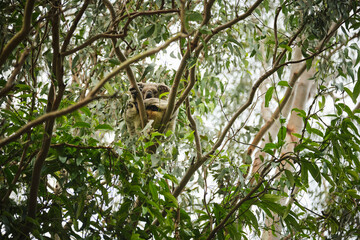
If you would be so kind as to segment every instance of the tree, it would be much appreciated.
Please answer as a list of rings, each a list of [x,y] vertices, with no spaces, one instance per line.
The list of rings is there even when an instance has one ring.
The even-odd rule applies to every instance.
[[[1,38],[0,47],[1,146],[0,165],[1,238],[102,239],[251,239],[355,238],[360,236],[359,192],[360,180],[359,143],[360,105],[357,101],[360,91],[359,2],[355,0],[291,1],[286,0],[228,1],[154,1],[111,1],[107,0],[61,1],[17,1],[5,0],[0,3]],[[127,134],[123,115],[128,97],[128,88],[141,81],[164,82],[171,87],[163,125],[168,122],[172,113],[179,110],[175,133],[165,132],[161,128],[134,140]],[[148,127],[144,105],[140,98],[138,105],[143,127]]]

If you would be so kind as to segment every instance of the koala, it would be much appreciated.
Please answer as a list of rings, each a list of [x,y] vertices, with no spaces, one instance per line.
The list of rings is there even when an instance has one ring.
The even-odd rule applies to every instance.
[[[162,93],[169,92],[170,88],[164,84],[148,83],[138,83],[142,96],[148,120],[153,122],[151,124],[152,128],[157,130],[161,127],[161,123],[166,110],[168,105],[167,96],[162,96],[161,99],[159,98]],[[141,132],[141,121],[137,104],[136,98],[138,97],[134,88],[129,88],[132,98],[128,101],[127,105],[127,109],[125,113],[125,119],[128,131],[131,136],[137,135],[139,136]],[[165,133],[169,130],[174,131],[175,127],[176,119],[178,112],[174,113],[165,129]]]
[[[159,98],[161,94],[165,93],[170,91],[170,88],[164,84],[160,83],[161,84],[155,83],[143,83],[141,82],[137,84],[142,94],[142,98],[144,99],[153,98]],[[129,89],[129,90],[134,101],[138,97],[137,94],[137,93],[134,87],[133,87]],[[163,96],[160,98],[165,99],[167,98],[167,96]]]

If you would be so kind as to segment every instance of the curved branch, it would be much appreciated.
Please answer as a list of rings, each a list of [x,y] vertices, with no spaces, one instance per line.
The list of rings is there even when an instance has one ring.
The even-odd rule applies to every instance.
[[[253,100],[256,91],[260,84],[271,75],[279,68],[274,67],[263,75],[254,85],[251,92],[248,100],[235,114],[229,122],[222,134],[216,143],[211,151],[200,159],[199,159],[192,165],[188,168],[185,174],[181,180],[178,186],[174,189],[173,194],[174,197],[177,198],[185,187],[188,182],[197,169],[208,159],[210,158],[215,151],[221,144],[230,128],[235,121],[238,116],[250,106]],[[231,21],[214,29],[212,32],[212,34],[205,38],[204,41],[206,43],[216,34],[225,29],[230,27],[236,23],[244,19],[250,15],[257,7],[264,0],[258,0],[243,14]],[[199,55],[203,47],[203,42],[195,50],[195,56]],[[190,55],[189,48],[186,53],[183,58],[183,61],[186,56],[186,54]],[[176,96],[170,96],[169,99],[174,98]],[[169,113],[169,118],[171,115]],[[182,61],[180,65],[181,67]]]
[[[240,21],[245,19],[252,14],[252,12],[265,0],[257,0],[245,13],[222,25],[217,27],[210,31],[213,33],[204,38],[204,42],[206,43],[214,36],[220,32],[228,28],[232,27],[232,26]],[[196,52],[200,52],[201,51],[203,47],[203,43],[197,47]]]
[[[180,97],[179,98],[175,105],[174,112],[178,111],[177,110],[185,100],[188,96],[189,94],[196,82],[195,69],[195,65],[190,71],[190,78],[189,76],[190,81],[186,87],[184,91]]]
[[[212,30],[212,34],[205,38],[204,41],[206,43],[215,35],[223,30],[232,26],[233,25],[249,16],[258,6],[263,0],[259,0],[253,5],[243,14],[229,22],[216,28]],[[192,88],[195,83],[195,81],[190,81],[190,83],[182,95],[176,103],[175,107],[173,111],[174,112],[177,110],[186,98],[190,92]],[[200,53],[204,46],[202,42],[195,50],[195,56],[198,57]],[[210,12],[206,15],[206,16],[210,14]],[[194,45],[193,41],[191,45]]]
[[[202,155],[202,149],[200,139],[197,128],[196,123],[191,114],[191,109],[189,100],[187,97],[186,102],[186,108],[187,116],[189,120],[190,124],[190,126],[193,130],[194,131],[194,135],[196,147],[197,156],[197,160],[201,159]]]
[[[97,40],[103,38],[121,38],[125,36],[125,34],[109,34],[113,31],[107,31],[107,32],[96,35],[92,37],[79,46],[74,48],[73,49],[62,52],[61,53],[62,56],[66,56],[74,53],[88,46]]]
[[[63,67],[62,60],[60,56],[60,10],[61,0],[54,0],[52,10],[52,47],[53,51],[52,68],[52,73],[53,79],[52,86],[49,93],[46,111],[49,112],[57,110],[60,105],[65,89],[65,85],[63,81]],[[38,154],[34,163],[32,172],[30,188],[28,200],[28,217],[35,219],[36,217],[38,192],[40,183],[41,173],[42,168],[49,151],[54,127],[55,123],[55,119],[53,118],[47,120],[44,127],[45,131],[42,137],[42,142],[40,150]],[[28,221],[27,224],[28,227],[32,227],[32,222]],[[55,82],[58,89],[56,95],[55,90]]]
[[[178,12],[181,10],[175,9],[161,9],[159,10],[152,10],[140,12],[133,12],[129,14],[121,16],[119,19],[119,21],[120,21],[128,17],[133,19],[139,16],[153,15],[158,14],[162,14]]]
[[[211,231],[209,235],[206,239],[209,240],[214,238],[216,233],[222,228],[223,228],[226,223],[229,219],[240,207],[243,204],[247,201],[251,199],[252,199],[252,195],[262,186],[265,180],[261,179],[254,188],[229,211],[229,212],[219,224]]]
[[[145,109],[144,103],[143,102],[143,98],[137,97],[136,99],[139,112],[140,120],[141,124],[141,128],[144,128],[147,122],[147,115]],[[137,94],[137,96],[141,96],[142,95],[138,86],[134,75],[132,70],[130,66],[126,66],[126,72],[130,82],[131,86],[136,90]],[[113,7],[113,6],[109,0],[103,0],[105,5],[109,9],[112,20],[113,27],[114,26],[115,26],[116,17],[116,13]],[[120,61],[122,62],[126,61],[126,58],[122,52],[119,47],[116,47],[116,40],[112,37],[112,41],[115,52]]]
[[[131,64],[152,55],[169,46],[173,42],[177,40],[181,37],[185,37],[186,36],[180,33],[175,36],[171,38],[162,45],[156,48],[151,49],[141,54],[135,56],[126,60],[125,62],[121,63],[119,67],[115,68],[113,71],[103,78],[83,100],[75,104],[63,109],[56,111],[49,112],[30,122],[21,128],[12,135],[6,138],[0,139],[0,147],[2,147],[18,138],[27,131],[49,119],[51,119],[68,114],[86,105],[92,101],[96,99],[96,94],[103,86],[106,82],[116,75],[121,71]]]
[[[18,63],[16,64],[15,68],[12,73],[6,84],[0,91],[0,97],[3,97],[13,88],[15,79],[18,74],[20,71],[30,51],[30,50],[28,47],[23,53],[20,58]]]
[[[189,46],[186,52],[183,56],[174,78],[173,84],[171,88],[168,100],[168,107],[163,117],[162,122],[162,126],[159,130],[160,132],[164,131],[166,125],[170,119],[175,109],[175,102],[177,93],[181,78],[185,69],[187,62],[191,55],[194,49],[191,49],[194,47],[198,44],[200,37],[201,34],[199,30],[197,30],[194,37]],[[210,19],[210,11],[213,4],[215,0],[210,0],[204,7],[204,16],[203,20],[199,29],[203,26],[207,24]],[[200,51],[195,53],[195,57],[199,57]]]
[[[271,117],[263,126],[256,135],[253,140],[247,152],[248,155],[251,155],[254,150],[256,145],[260,142],[261,139],[264,135],[269,129],[274,122],[279,116],[282,109],[285,105],[290,97],[295,83],[301,75],[302,75],[306,68],[306,64],[303,64],[299,70],[294,74],[289,82],[289,87],[286,91],[284,95],[283,100],[274,112]],[[295,60],[284,63],[279,66],[281,67],[290,64],[294,64],[303,62],[309,59],[314,58],[324,51],[329,48],[323,48],[326,43],[341,25],[342,21],[341,22],[333,25],[330,29],[328,34],[324,38],[317,46],[318,51],[311,55],[305,58],[299,60]]]
[[[85,1],[82,7],[76,16],[71,27],[66,36],[63,43],[61,50],[61,52],[64,52],[67,48],[71,38],[81,18],[84,13],[90,2],[90,0],[85,0]]]
[[[0,67],[3,65],[11,53],[16,47],[18,45],[23,41],[28,34],[30,30],[31,26],[31,18],[34,6],[35,0],[27,0],[25,8],[23,20],[23,24],[22,28],[6,45],[3,50],[0,54]]]

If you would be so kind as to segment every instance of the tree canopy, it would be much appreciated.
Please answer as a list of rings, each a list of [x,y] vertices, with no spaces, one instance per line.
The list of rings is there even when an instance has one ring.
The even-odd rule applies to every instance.
[[[356,0],[276,0],[218,0],[127,0],[122,1],[100,0],[39,0],[1,0],[0,5],[1,38],[0,43],[0,239],[314,239],[356,239],[360,237],[360,116],[360,64],[359,32],[360,24],[360,2]],[[137,89],[137,82],[164,83],[169,86],[168,105],[162,120],[163,127],[178,110],[175,132],[165,132],[163,128],[143,132],[140,137],[129,137],[124,119],[130,87]],[[137,106],[143,127],[150,129],[144,106],[141,99]]]

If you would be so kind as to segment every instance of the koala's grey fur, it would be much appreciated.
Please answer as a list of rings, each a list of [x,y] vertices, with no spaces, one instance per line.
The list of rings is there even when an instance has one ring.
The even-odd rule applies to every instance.
[[[170,91],[170,88],[164,84],[150,83],[138,83],[138,86],[142,95],[143,100],[148,120],[152,120],[152,129],[158,130],[161,126],[162,119],[167,108],[168,104],[167,97],[166,95],[162,96],[161,95],[162,94]],[[139,136],[142,130],[141,127],[141,121],[137,104],[136,98],[138,97],[134,88],[130,88],[131,97],[127,104],[127,109],[125,115],[125,119],[128,131],[131,136]],[[174,131],[178,111],[175,112],[171,118],[165,129],[165,133],[169,130]],[[159,97],[161,96],[161,100]]]

